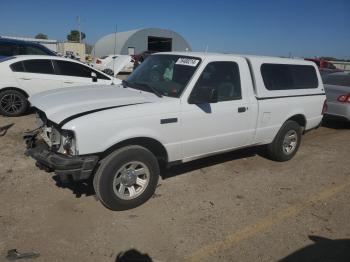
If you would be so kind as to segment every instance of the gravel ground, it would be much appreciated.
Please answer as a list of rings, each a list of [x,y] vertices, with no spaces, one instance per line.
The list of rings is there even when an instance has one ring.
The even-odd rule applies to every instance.
[[[42,255],[32,261],[123,261],[116,256],[140,256],[144,260],[148,257],[156,261],[350,261],[350,209],[349,205],[350,193],[350,125],[345,123],[329,122],[324,126],[305,135],[300,150],[293,160],[283,163],[273,162],[263,157],[259,148],[246,149],[181,165],[168,170],[151,200],[136,209],[120,212],[113,212],[103,207],[95,198],[90,184],[73,184],[63,188],[52,175],[36,169],[34,160],[24,156],[25,147],[21,137],[24,130],[34,128],[34,115],[28,115],[20,118],[5,118],[0,116],[0,126],[14,123],[5,136],[0,136],[0,261],[5,261],[7,250],[15,248],[21,251],[38,251]]]

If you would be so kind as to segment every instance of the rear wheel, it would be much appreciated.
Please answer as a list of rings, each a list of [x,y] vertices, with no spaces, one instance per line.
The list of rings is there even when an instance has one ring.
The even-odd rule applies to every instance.
[[[0,92],[0,113],[5,116],[13,117],[22,115],[27,111],[29,104],[24,94],[16,90],[12,89]]]
[[[124,210],[136,207],[144,203],[154,194],[158,181],[160,171],[157,159],[150,151],[143,147],[134,145],[122,148],[112,153],[102,161],[100,166],[95,175],[94,180],[94,188],[99,199],[105,206],[112,210]]]
[[[272,143],[267,146],[269,155],[272,160],[283,162],[283,161],[287,161],[294,157],[299,148],[301,142],[302,130],[301,126],[297,122],[289,120],[289,121],[285,122]]]

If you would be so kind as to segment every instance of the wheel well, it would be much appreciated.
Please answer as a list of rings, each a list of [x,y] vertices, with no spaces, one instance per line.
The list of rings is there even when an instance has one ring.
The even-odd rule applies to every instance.
[[[139,138],[134,138],[125,140],[109,148],[104,152],[101,154],[101,158],[103,158],[111,153],[116,150],[125,146],[134,145],[138,145],[143,147],[147,149],[153,153],[156,157],[158,160],[160,164],[164,164],[168,162],[168,155],[166,150],[164,146],[158,141],[152,138],[142,137],[137,137]]]
[[[27,98],[30,96],[26,93],[26,92],[21,89],[14,87],[8,87],[0,89],[0,92],[10,90],[15,90],[21,93]]]
[[[303,127],[304,130],[306,126],[306,120],[305,116],[301,114],[296,114],[298,115],[295,115],[288,119],[287,121],[290,120],[292,120],[296,122],[302,127]]]

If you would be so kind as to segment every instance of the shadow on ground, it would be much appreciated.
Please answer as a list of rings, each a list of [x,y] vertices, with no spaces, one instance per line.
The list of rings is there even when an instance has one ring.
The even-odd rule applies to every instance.
[[[89,197],[90,196],[94,196],[95,194],[94,188],[93,187],[93,183],[91,179],[85,181],[79,182],[74,182],[72,181],[68,183],[62,183],[57,175],[56,175],[51,178],[56,182],[56,186],[62,188],[67,188],[71,190],[72,192],[76,197],[77,198],[79,198],[83,196]]]
[[[252,147],[217,155],[193,161],[183,164],[179,164],[166,168],[162,168],[162,179],[166,179],[181,175],[185,173],[223,163],[239,159],[252,157],[256,155],[259,155],[263,157],[267,157],[265,147]],[[76,182],[62,183],[57,175],[52,177],[58,187],[63,188],[67,188],[71,190],[74,195],[78,198],[85,196],[87,197],[95,195],[92,179],[82,182]]]
[[[313,241],[314,243],[301,249],[282,259],[278,262],[350,262],[350,239],[342,239],[334,240],[322,237],[316,236],[309,236],[309,239]]]
[[[180,175],[189,172],[200,169],[227,162],[239,159],[247,158],[259,155],[265,158],[267,158],[265,147],[252,147],[250,148],[246,148],[234,151],[213,156],[200,159],[186,163],[182,164],[175,165],[171,167],[164,170],[161,175],[163,179],[165,179]]]
[[[119,253],[116,258],[115,261],[116,262],[151,262],[153,261],[149,255],[147,254],[143,254],[138,251],[134,249],[132,249],[127,251]]]
[[[322,123],[322,126],[327,128],[336,129],[350,129],[350,121],[346,121],[343,119],[333,117],[329,116],[324,116]]]

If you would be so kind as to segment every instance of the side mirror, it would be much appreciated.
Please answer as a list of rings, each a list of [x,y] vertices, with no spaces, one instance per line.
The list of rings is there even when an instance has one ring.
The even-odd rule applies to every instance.
[[[93,82],[97,82],[97,78],[98,80],[96,73],[95,72],[91,72],[92,83]]]
[[[218,93],[216,89],[211,87],[200,87],[192,93],[189,99],[189,103],[192,104],[200,104],[213,103],[217,103],[218,101]]]

